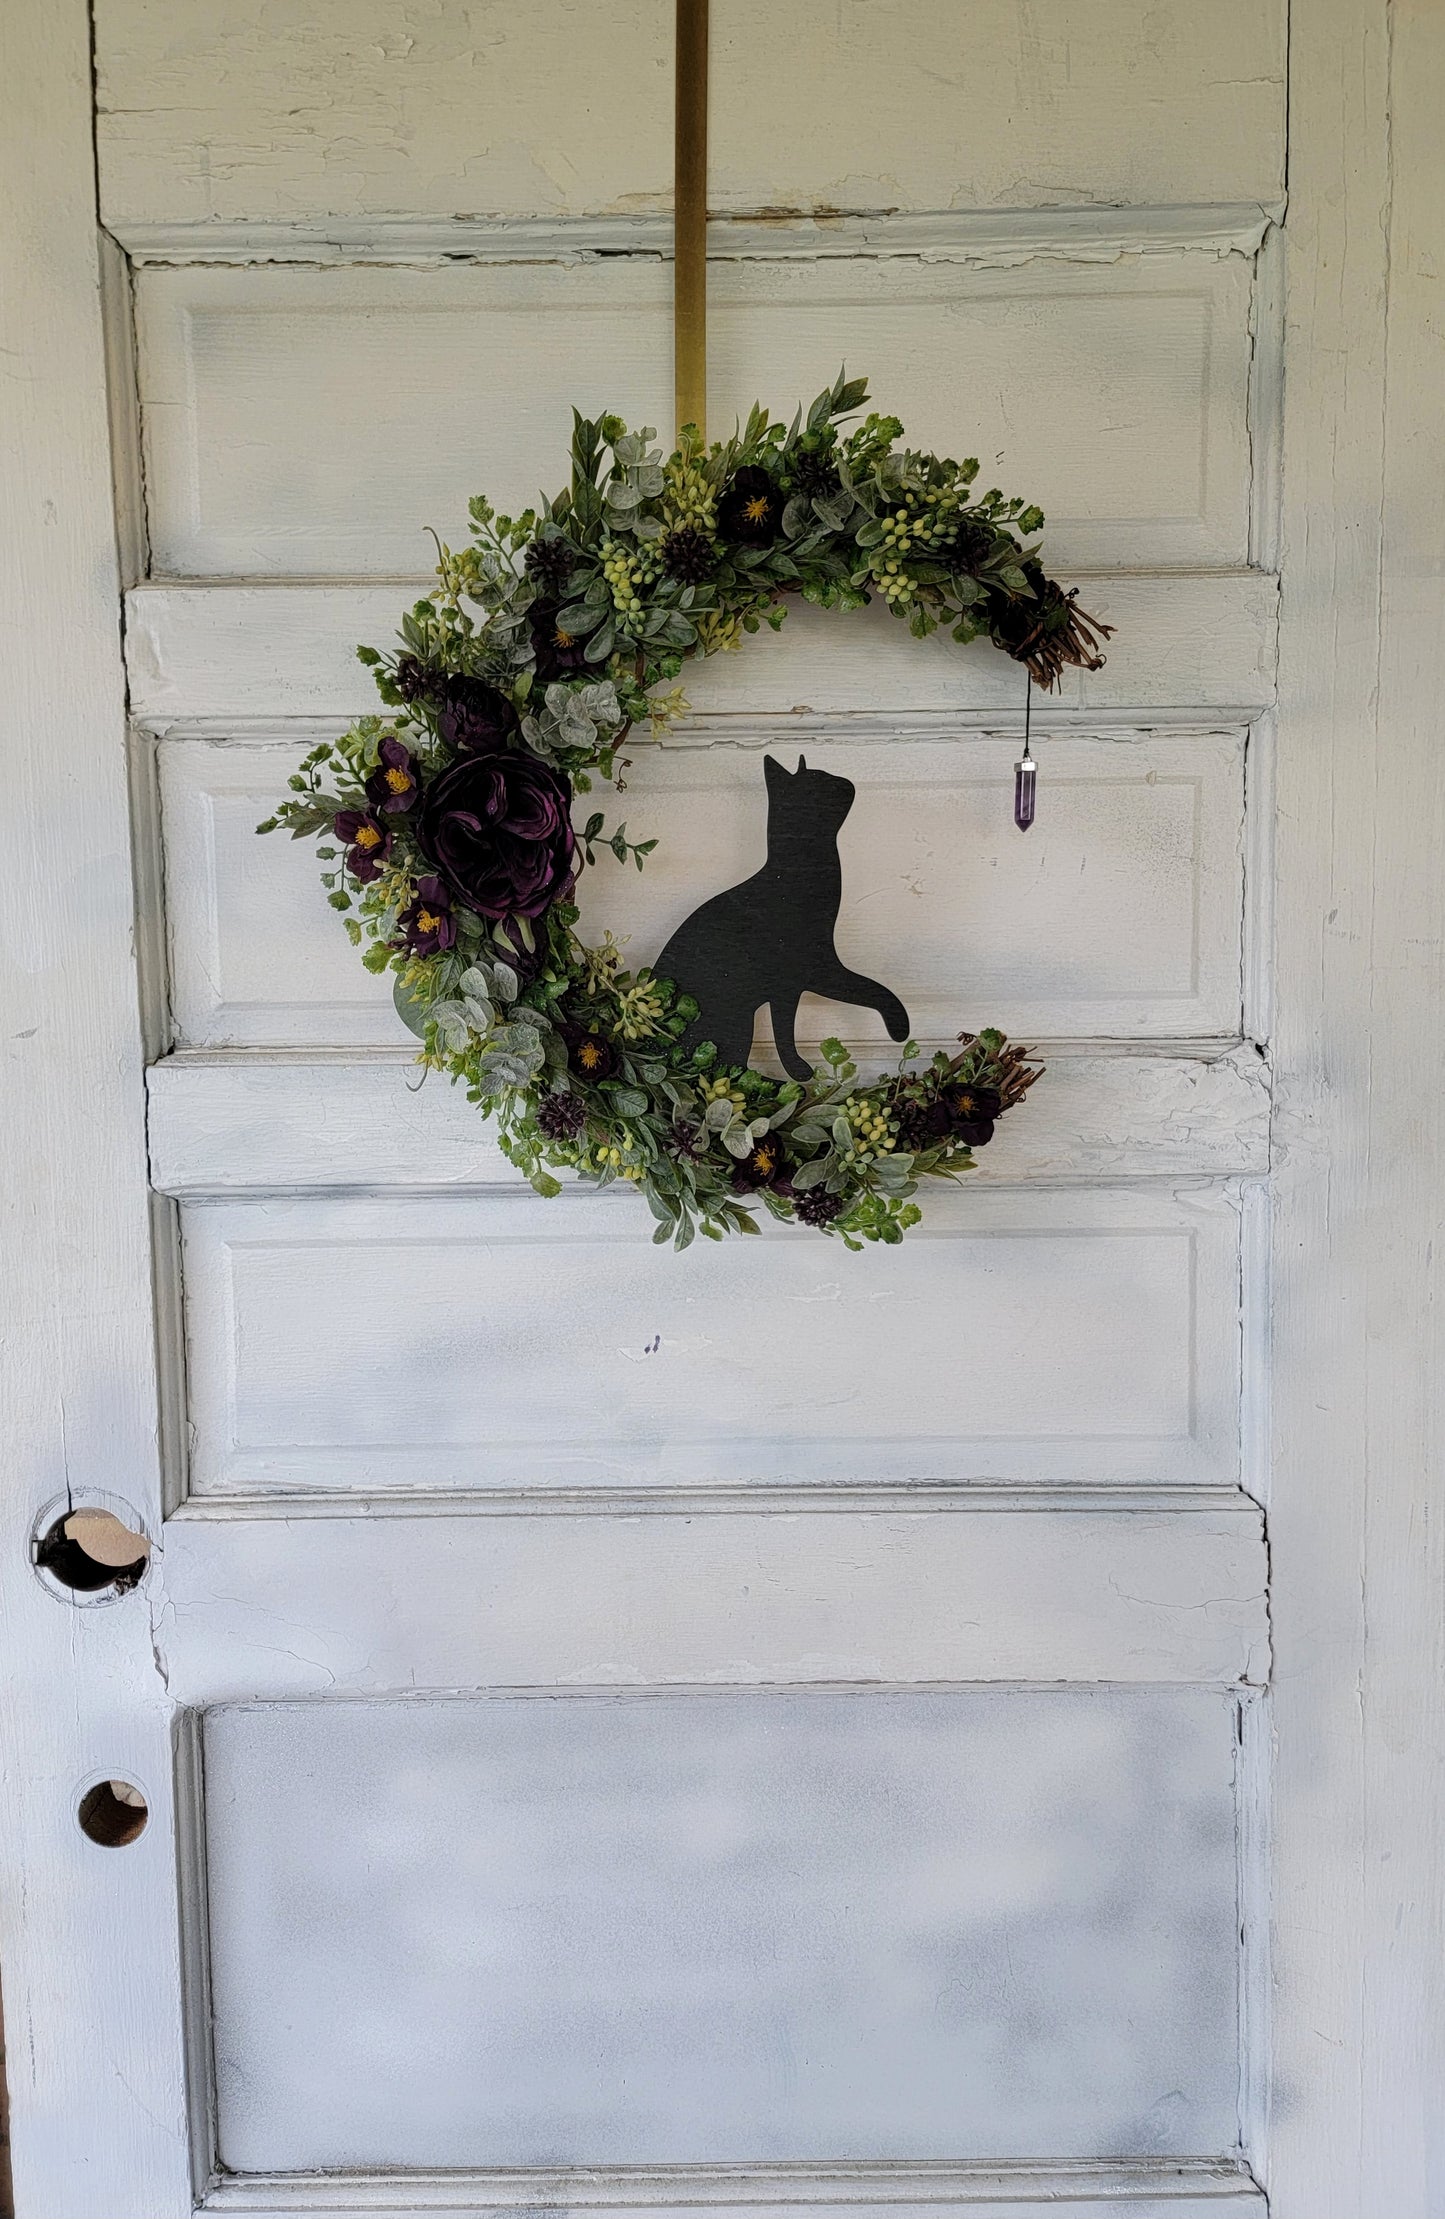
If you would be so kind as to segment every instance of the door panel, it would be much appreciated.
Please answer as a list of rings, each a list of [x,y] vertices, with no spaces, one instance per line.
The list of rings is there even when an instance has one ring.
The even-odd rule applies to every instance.
[[[203,1730],[219,2157],[233,2171],[716,2164],[1228,2153],[1237,2127],[1235,1705],[1222,1691],[615,1695],[218,1708]]]
[[[154,569],[184,575],[406,575],[421,566],[424,522],[455,536],[460,488],[482,487],[511,514],[562,484],[571,407],[656,426],[669,420],[670,271],[624,256],[580,267],[540,263],[444,270],[146,270],[140,278],[138,336]],[[1053,558],[1066,569],[1224,567],[1247,560],[1250,464],[1245,404],[1250,368],[1250,263],[1246,254],[1141,252],[1150,242],[1122,219],[1116,255],[1089,265],[1038,258],[1013,271],[914,258],[722,264],[711,286],[710,385],[715,422],[744,418],[757,397],[786,417],[798,392],[812,395],[830,362],[868,362],[878,403],[904,419],[911,441],[943,453],[960,447],[959,391],[970,393],[967,436],[991,484],[1007,457],[1028,457],[1028,495],[1047,510]]]
[[[1017,1037],[1193,1037],[1238,1034],[1243,903],[1244,733],[1072,734],[1050,743],[1046,767],[1047,834],[1037,851],[1019,841],[1010,817],[1017,736],[929,741],[852,735],[843,721],[806,739],[807,762],[851,779],[859,797],[839,839],[846,891],[836,939],[843,960],[903,987],[917,1039],[950,1045],[961,1028],[996,1023]],[[254,837],[299,756],[294,745],[175,740],[160,747],[175,1035],[179,1046],[403,1044],[409,1037],[392,1009],[389,983],[363,972],[339,925],[316,932],[316,863],[308,845]],[[610,813],[660,843],[641,879],[607,859],[580,884],[584,934],[595,941],[611,929],[636,964],[655,957],[706,887],[736,883],[762,861],[766,815],[760,752],[769,745],[791,764],[794,748],[783,719],[778,733],[761,722],[729,748],[634,748],[633,796]],[[893,1058],[879,1021],[860,1038],[858,1011],[808,998],[800,1014],[799,1041],[811,1046],[836,1031],[873,1059]],[[599,796],[578,799],[579,825]]]
[[[997,1479],[1063,1484],[1230,1485],[1239,1477],[1238,1196],[1185,1191],[1008,1192],[941,1197],[902,1248],[852,1257],[829,1246],[817,1254],[782,1227],[728,1248],[657,1249],[626,1191],[543,1202],[527,1194],[395,1200],[300,1199],[192,1206],[183,1220],[194,1495],[508,1488]]]

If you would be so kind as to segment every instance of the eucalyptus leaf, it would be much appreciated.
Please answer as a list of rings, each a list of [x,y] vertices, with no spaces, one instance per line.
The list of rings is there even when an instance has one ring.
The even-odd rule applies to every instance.
[[[398,1015],[410,1031],[419,1039],[424,1039],[429,1013],[427,1005],[418,999],[403,983],[398,976],[393,987],[393,1001]]]

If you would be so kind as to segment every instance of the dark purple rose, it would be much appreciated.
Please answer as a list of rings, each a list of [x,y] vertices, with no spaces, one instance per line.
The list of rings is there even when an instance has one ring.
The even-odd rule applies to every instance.
[[[347,844],[346,867],[359,882],[368,883],[379,878],[382,864],[390,853],[393,835],[372,811],[349,810],[337,813],[332,824],[335,836]]]
[[[735,472],[718,505],[718,528],[726,538],[752,546],[767,546],[777,537],[782,515],[783,500],[779,487],[767,471],[755,465],[746,465]]]
[[[1000,1094],[994,1089],[970,1083],[945,1086],[942,1098],[948,1112],[950,1136],[971,1147],[986,1145],[993,1137],[994,1123],[1004,1107]]]
[[[619,1066],[619,1059],[614,1045],[599,1033],[574,1025],[560,1027],[566,1048],[570,1070],[585,1081],[595,1083],[614,1076]]]
[[[567,778],[526,750],[500,749],[487,754],[463,754],[429,784],[418,822],[418,839],[457,903],[493,920],[515,917],[536,918],[572,891],[575,874],[575,843],[569,816],[571,793]]]
[[[386,735],[380,743],[378,768],[366,782],[365,791],[375,809],[388,813],[405,812],[417,801],[420,789],[411,752],[393,735]]]
[[[438,734],[446,746],[458,752],[489,752],[505,744],[516,730],[518,719],[516,710],[506,695],[484,680],[463,676],[449,676],[443,683],[436,719]]]
[[[404,945],[413,955],[426,956],[447,950],[455,943],[457,929],[446,887],[436,876],[426,876],[417,881],[417,898],[400,914],[399,923],[405,936]]]
[[[545,682],[585,668],[585,641],[561,629],[558,623],[558,603],[539,599],[529,613],[537,676]]]

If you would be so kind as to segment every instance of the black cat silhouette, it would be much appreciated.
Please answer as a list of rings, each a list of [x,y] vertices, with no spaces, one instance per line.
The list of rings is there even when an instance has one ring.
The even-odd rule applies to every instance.
[[[845,778],[807,767],[803,756],[792,774],[770,755],[763,758],[768,797],[767,859],[755,876],[707,900],[676,931],[652,968],[698,1001],[700,1013],[682,1037],[685,1047],[712,1040],[722,1066],[745,1066],[750,1058],[755,1018],[760,1006],[769,1004],[777,1052],[788,1075],[805,1081],[813,1071],[795,1047],[796,1010],[803,992],[877,1009],[894,1041],[906,1038],[910,1023],[904,1006],[888,988],[844,966],[833,943],[843,884],[836,836],[855,799],[855,786]]]

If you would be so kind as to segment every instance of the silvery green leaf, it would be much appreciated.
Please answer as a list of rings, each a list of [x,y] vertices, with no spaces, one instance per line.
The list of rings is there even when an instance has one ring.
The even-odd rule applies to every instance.
[[[798,1166],[790,1174],[792,1186],[799,1191],[806,1191],[819,1184],[826,1178],[829,1168],[829,1158],[817,1157]]]
[[[646,1116],[649,1106],[648,1097],[638,1089],[619,1086],[611,1089],[611,1098],[621,1116],[634,1118]]]
[[[792,1118],[798,1106],[798,1098],[796,1097],[782,1105],[764,1122],[767,1129],[778,1130]],[[818,1139],[825,1137],[820,1134]]]
[[[835,1145],[841,1150],[846,1151],[851,1145],[853,1136],[851,1128],[846,1118],[841,1114],[832,1121],[832,1137]]]
[[[558,628],[573,637],[579,637],[592,628],[599,619],[600,611],[596,605],[586,600],[572,602],[560,610],[556,621]]]
[[[722,1134],[724,1148],[734,1157],[740,1159],[744,1158],[750,1153],[753,1144],[747,1127],[737,1124],[729,1126]]]
[[[398,976],[393,987],[393,1001],[398,1015],[410,1031],[420,1039],[424,1039],[428,1014],[426,1007],[406,988]]]
[[[678,1107],[689,1109],[694,1106],[695,1098],[692,1089],[673,1079],[663,1080],[662,1090],[665,1096]]]
[[[634,481],[644,497],[656,497],[662,493],[664,486],[664,471],[660,465],[650,462],[642,462],[637,469]]]
[[[461,975],[458,981],[458,991],[464,997],[471,995],[483,1000],[489,999],[492,991],[492,978],[490,972],[474,962]]]
[[[725,1097],[710,1102],[705,1113],[705,1124],[712,1131],[719,1132],[732,1123],[735,1112],[735,1105]]]
[[[606,497],[609,507],[620,511],[629,512],[639,506],[643,497],[640,487],[635,484],[623,482],[608,486]]]
[[[781,528],[784,536],[791,539],[798,537],[808,526],[811,514],[810,503],[805,495],[793,494],[784,507]]]
[[[492,1092],[503,1086],[522,1087],[528,1085],[534,1075],[521,1060],[504,1054],[489,1052],[482,1057],[479,1066],[479,1080],[483,1092]]]
[[[490,1002],[481,1000],[473,995],[463,995],[461,1006],[467,1022],[478,1034],[485,1035],[492,1025],[495,1013]]]
[[[499,959],[493,963],[493,973],[496,992],[502,1000],[509,1003],[516,1000],[520,984],[517,973],[509,963]]]
[[[527,1058],[540,1057],[541,1045],[540,1033],[526,1023],[506,1022],[497,1026],[491,1044],[501,1052]]]
[[[828,1129],[822,1126],[801,1121],[794,1129],[792,1138],[795,1145],[808,1151],[826,1146],[829,1138]]]
[[[636,538],[653,542],[663,536],[664,527],[660,519],[645,515],[637,515],[633,527]]]
[[[635,432],[624,434],[615,445],[613,451],[617,461],[625,469],[633,467],[640,461],[645,450],[645,441],[640,433]]]
[[[687,1215],[680,1219],[674,1241],[675,1251],[681,1251],[691,1244],[695,1236],[695,1222]]]
[[[770,1121],[768,1117],[764,1116],[755,1119],[748,1123],[746,1129],[750,1146],[760,1140],[769,1131]]]

